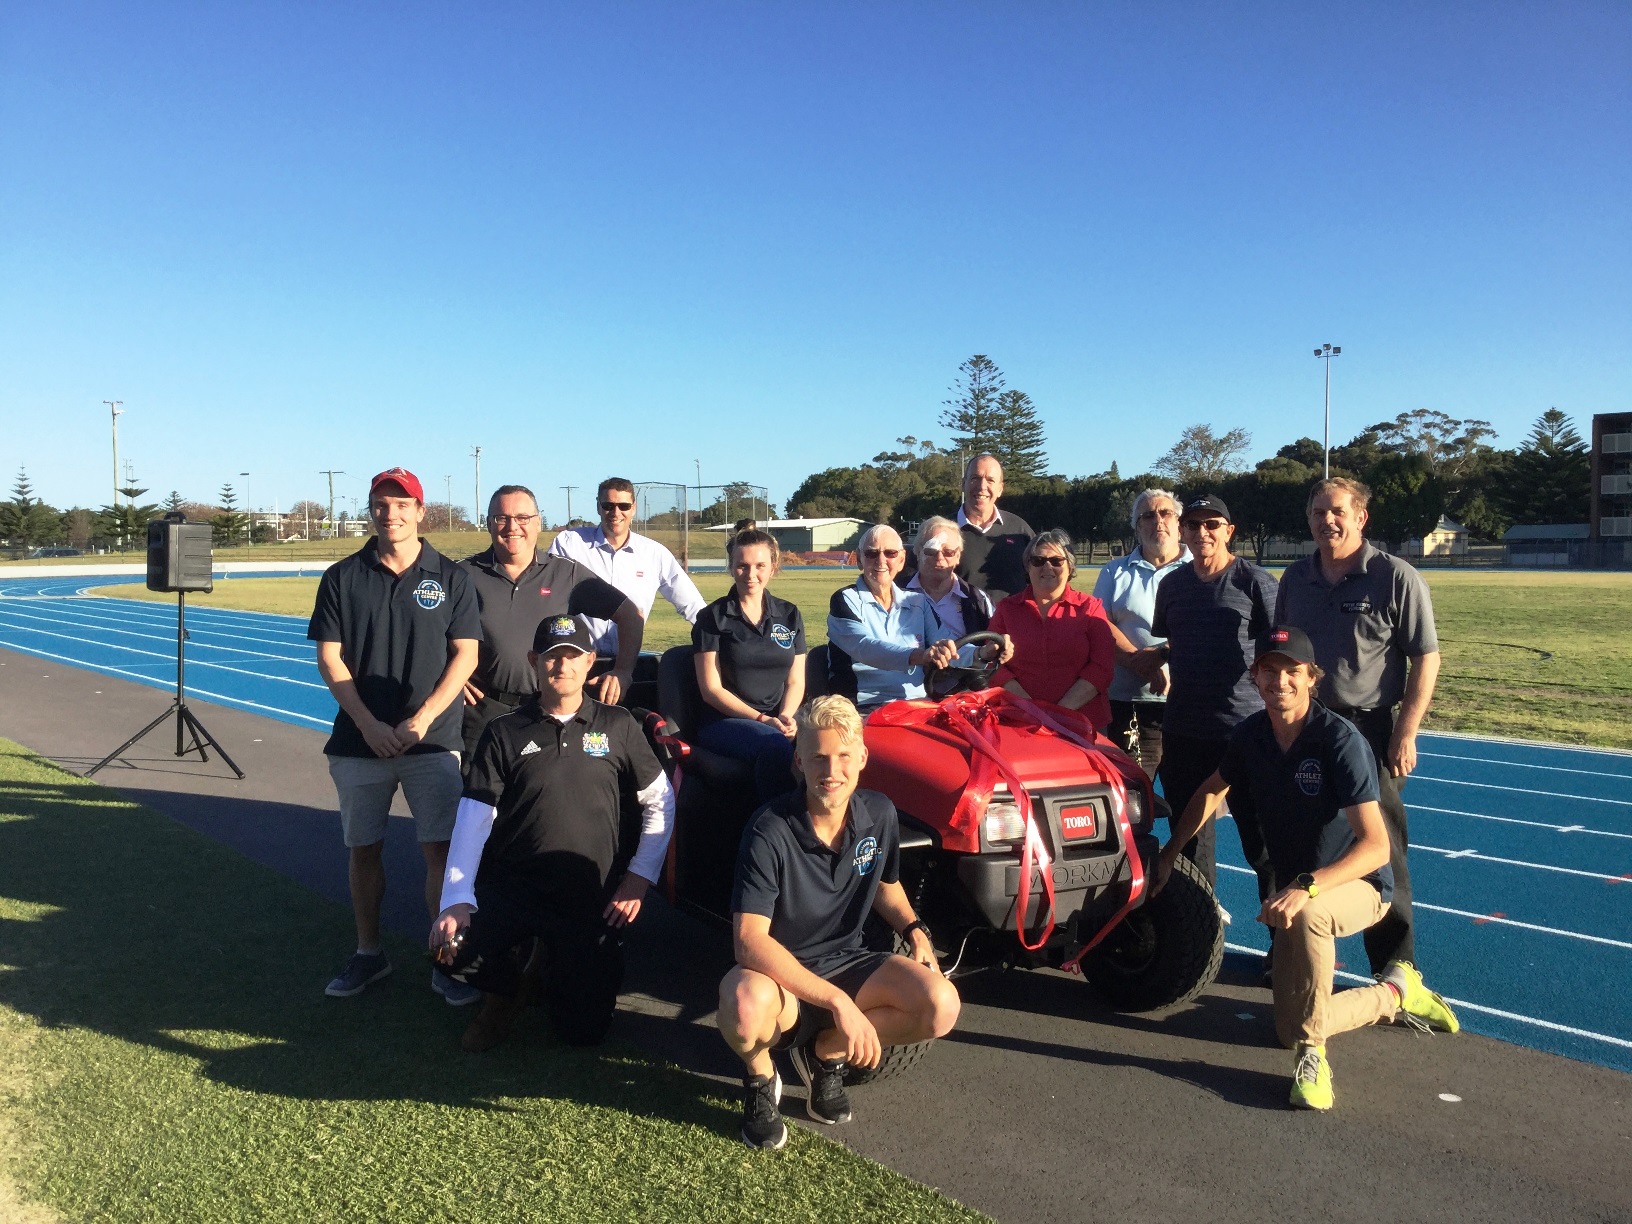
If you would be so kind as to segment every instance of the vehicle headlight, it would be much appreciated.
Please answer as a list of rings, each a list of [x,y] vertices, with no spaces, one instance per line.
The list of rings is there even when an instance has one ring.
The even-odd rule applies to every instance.
[[[1141,826],[1147,823],[1145,797],[1142,790],[1129,786],[1126,790],[1126,811],[1130,824],[1134,826]]]
[[[1012,801],[994,801],[988,804],[984,817],[984,831],[987,842],[994,844],[1018,842],[1024,838],[1025,828],[1023,817],[1017,804]]]

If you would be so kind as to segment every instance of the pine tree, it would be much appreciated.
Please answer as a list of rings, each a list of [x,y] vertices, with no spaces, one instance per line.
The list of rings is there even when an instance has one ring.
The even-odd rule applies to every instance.
[[[949,388],[958,397],[943,401],[945,408],[939,419],[940,424],[951,431],[953,447],[966,457],[994,449],[999,423],[998,397],[1006,384],[1001,371],[986,355],[976,354],[958,366],[964,381]]]
[[[21,468],[12,489],[11,501],[0,504],[0,536],[25,549],[52,542],[61,536],[60,513],[34,496],[32,485],[26,475],[26,469]]]
[[[179,512],[185,504],[185,501],[179,493],[180,492],[173,489],[163,503],[164,510],[172,512]]]
[[[1526,441],[1514,456],[1511,477],[1506,483],[1506,507],[1515,523],[1559,524],[1584,522],[1588,516],[1590,497],[1590,450],[1564,412],[1552,406],[1537,419]]]
[[[1027,393],[1017,390],[1008,390],[999,394],[997,402],[999,417],[993,445],[988,447],[1003,465],[1006,479],[1010,483],[1044,474],[1047,460],[1044,448],[1044,428],[1034,403]]]

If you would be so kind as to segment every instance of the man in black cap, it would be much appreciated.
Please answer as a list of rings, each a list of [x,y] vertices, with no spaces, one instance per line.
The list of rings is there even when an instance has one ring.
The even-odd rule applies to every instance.
[[[468,763],[489,720],[518,706],[537,690],[528,654],[536,626],[547,617],[583,615],[610,621],[618,627],[618,644],[612,670],[596,682],[597,696],[606,704],[617,704],[628,690],[640,650],[645,622],[639,608],[615,587],[575,561],[538,552],[541,519],[534,494],[522,485],[503,485],[490,498],[487,521],[492,547],[459,563],[469,575],[479,602],[483,637],[476,669],[464,691],[463,739]]]
[[[1171,679],[1163,722],[1163,757],[1157,773],[1174,821],[1184,812],[1198,786],[1214,771],[1233,728],[1263,705],[1248,673],[1254,639],[1271,627],[1277,582],[1265,569],[1232,554],[1230,547],[1236,530],[1226,504],[1215,495],[1191,497],[1181,508],[1180,536],[1191,555],[1191,563],[1170,573],[1158,587],[1150,633],[1167,641],[1134,654],[1132,664],[1149,678],[1166,662]],[[1185,852],[1212,882],[1216,872],[1216,833],[1210,822]],[[1262,853],[1243,831],[1243,850],[1254,865]]]
[[[443,879],[441,912],[429,941],[450,975],[483,991],[483,1007],[461,1039],[466,1051],[485,1051],[504,1039],[521,1007],[518,945],[537,936],[544,956],[544,997],[557,1033],[572,1045],[601,1042],[613,1018],[623,972],[622,929],[637,917],[647,890],[660,874],[673,822],[673,792],[635,719],[627,710],[590,699],[583,691],[595,654],[589,629],[580,618],[560,616],[539,623],[530,654],[538,693],[520,707],[489,722],[468,772]],[[622,807],[630,799],[642,810],[642,831],[632,856],[620,842]]]
[[[1336,938],[1371,928],[1386,916],[1392,887],[1389,838],[1379,807],[1376,768],[1369,745],[1354,725],[1312,699],[1322,673],[1307,635],[1297,628],[1277,624],[1256,640],[1251,676],[1265,708],[1243,720],[1232,732],[1217,768],[1198,788],[1159,856],[1152,895],[1164,887],[1181,848],[1222,808],[1225,797],[1248,796],[1250,818],[1236,810],[1236,820],[1252,819],[1263,842],[1272,886],[1258,917],[1273,933],[1275,971],[1273,985],[1277,1035],[1297,1056],[1290,1099],[1294,1107],[1328,1110],[1335,1100],[1325,1046],[1330,1035],[1392,1019],[1401,1010],[1417,1025],[1454,1033],[1460,1024],[1444,1000],[1424,986],[1421,976],[1407,961],[1390,961],[1377,984],[1333,994]]]

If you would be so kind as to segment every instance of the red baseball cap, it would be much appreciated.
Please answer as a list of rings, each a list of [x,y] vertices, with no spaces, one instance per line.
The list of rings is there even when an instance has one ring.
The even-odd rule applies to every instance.
[[[391,468],[376,475],[371,479],[369,492],[370,498],[384,484],[397,484],[407,494],[423,504],[424,496],[421,482],[414,474],[399,466]]]

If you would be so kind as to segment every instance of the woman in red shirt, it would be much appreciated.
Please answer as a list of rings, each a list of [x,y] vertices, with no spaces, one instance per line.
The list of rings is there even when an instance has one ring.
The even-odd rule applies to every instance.
[[[1057,529],[1038,534],[1028,544],[1023,555],[1030,587],[1003,600],[996,609],[988,628],[1009,635],[1014,645],[1013,657],[996,672],[993,682],[1016,694],[1083,712],[1095,728],[1103,731],[1111,719],[1108,691],[1114,672],[1115,646],[1110,624],[1100,600],[1070,587],[1076,569],[1068,533]]]

